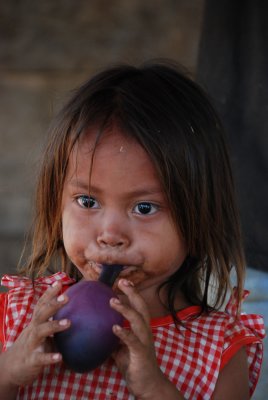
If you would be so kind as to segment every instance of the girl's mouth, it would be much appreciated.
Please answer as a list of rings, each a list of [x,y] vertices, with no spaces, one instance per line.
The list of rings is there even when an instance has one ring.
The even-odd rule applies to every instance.
[[[139,269],[135,266],[131,265],[123,265],[122,271],[120,273],[118,278],[122,277],[122,278],[127,276],[131,273]],[[93,261],[89,261],[89,266],[99,275],[101,274],[103,267],[103,265],[99,263],[97,263]],[[120,266],[120,263],[113,263],[115,264],[119,264]],[[111,268],[112,266],[114,264],[111,264]]]
[[[138,270],[139,269],[135,266],[124,266],[119,276],[120,277],[125,277],[129,275],[129,274]]]

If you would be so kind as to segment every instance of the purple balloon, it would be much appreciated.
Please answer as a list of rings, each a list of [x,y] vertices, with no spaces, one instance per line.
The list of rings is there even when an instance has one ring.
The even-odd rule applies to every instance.
[[[71,326],[66,330],[55,334],[54,338],[57,349],[63,355],[63,360],[70,369],[80,373],[92,370],[101,365],[117,347],[119,340],[112,330],[112,326],[115,324],[123,325],[123,316],[111,308],[109,302],[112,297],[117,297],[111,288],[105,283],[98,281],[81,281],[72,286],[66,291],[69,301],[55,314],[54,319],[58,320],[68,318],[71,322]]]

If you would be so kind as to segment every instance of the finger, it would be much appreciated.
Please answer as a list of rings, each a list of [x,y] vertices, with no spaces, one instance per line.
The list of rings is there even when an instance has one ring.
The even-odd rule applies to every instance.
[[[142,315],[136,311],[136,310],[129,306],[121,303],[119,299],[115,298],[111,298],[110,303],[111,307],[123,315],[123,317],[129,321],[131,329],[136,337],[140,340],[139,341],[147,345],[151,340],[152,335],[150,326],[145,321]]]
[[[39,303],[47,302],[51,300],[56,295],[61,291],[62,287],[62,283],[59,281],[55,281],[53,284],[48,287],[48,288],[40,298],[38,302]]]
[[[61,319],[63,320],[54,320],[38,325],[38,328],[36,328],[36,339],[37,343],[43,342],[47,337],[51,337],[52,336],[56,333],[65,330],[69,328],[71,324],[70,320],[66,319]]]
[[[120,279],[118,283],[118,286],[121,291],[126,295],[131,306],[140,314],[141,314],[147,324],[151,323],[150,322],[150,316],[149,311],[147,305],[142,297],[135,288],[132,282],[125,279]]]
[[[58,363],[62,361],[62,355],[59,353],[45,353],[36,351],[32,353],[31,361],[32,365],[34,365],[38,367],[44,367],[49,365]]]
[[[145,352],[146,345],[142,343],[136,335],[130,330],[125,329],[118,325],[114,325],[113,328],[113,332],[122,342],[124,344],[128,347],[129,351],[134,353],[137,354],[140,352],[144,355],[144,350]]]
[[[39,324],[46,321],[57,312],[57,310],[67,303],[68,299],[67,294],[60,294],[61,287],[61,283],[57,283],[57,285],[52,286],[46,290],[46,291],[39,299],[34,311],[32,321],[35,323]]]

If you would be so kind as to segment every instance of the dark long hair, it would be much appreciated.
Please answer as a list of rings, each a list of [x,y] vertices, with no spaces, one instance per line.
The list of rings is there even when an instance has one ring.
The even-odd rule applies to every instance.
[[[210,101],[202,89],[177,66],[170,62],[146,63],[139,67],[120,65],[105,70],[99,73],[79,88],[56,118],[50,129],[50,139],[44,154],[44,160],[40,171],[36,199],[36,214],[31,253],[23,271],[34,277],[43,274],[61,256],[57,266],[79,280],[79,275],[76,269],[68,259],[62,240],[61,223],[61,199],[69,156],[75,143],[85,134],[90,126],[98,126],[102,132],[108,124],[118,124],[125,134],[134,137],[145,149],[155,166],[167,197],[175,224],[182,234],[188,246],[188,255],[182,266],[178,270],[166,283],[168,290],[168,307],[174,315],[174,301],[177,291],[182,291],[189,303],[201,305],[203,311],[209,311],[208,291],[213,281],[214,293],[213,307],[220,307],[225,299],[227,291],[230,287],[230,272],[233,267],[236,273],[239,299],[241,299],[245,263],[242,245],[238,212],[234,192],[234,187],[228,152],[221,123]]]

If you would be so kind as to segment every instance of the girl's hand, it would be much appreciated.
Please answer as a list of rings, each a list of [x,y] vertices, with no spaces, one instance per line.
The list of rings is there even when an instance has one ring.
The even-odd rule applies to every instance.
[[[125,329],[115,325],[112,331],[120,338],[123,344],[120,348],[113,353],[113,357],[128,386],[130,392],[139,399],[160,399],[163,394],[171,395],[170,399],[181,399],[183,398],[172,384],[168,380],[164,375],[158,366],[154,347],[153,338],[150,326],[150,317],[148,309],[143,299],[134,288],[131,282],[121,279],[119,282],[119,288],[127,297],[129,302],[129,306],[122,304],[118,299],[111,299],[111,304],[112,308],[119,312],[129,321],[131,329]]]
[[[67,329],[70,325],[70,321],[66,320],[56,321],[51,318],[68,300],[66,295],[59,295],[61,288],[61,283],[57,283],[48,288],[38,301],[33,313],[32,319],[28,326],[24,329],[11,347],[0,356],[5,358],[5,374],[7,383],[13,386],[22,386],[32,383],[45,366],[60,362],[62,358],[60,354],[53,352],[51,337],[54,333]]]

